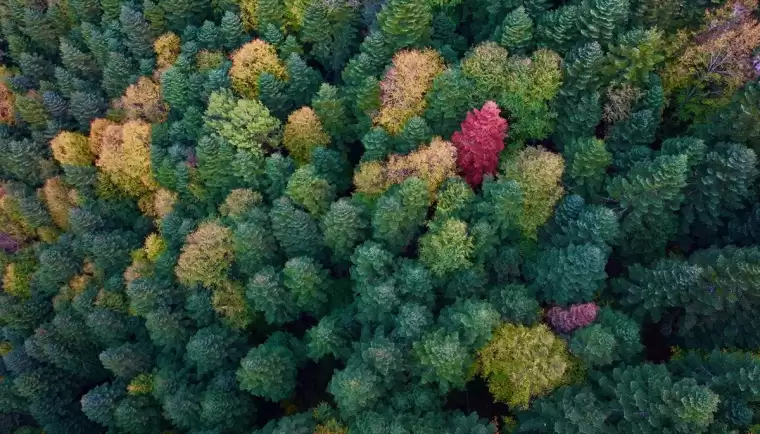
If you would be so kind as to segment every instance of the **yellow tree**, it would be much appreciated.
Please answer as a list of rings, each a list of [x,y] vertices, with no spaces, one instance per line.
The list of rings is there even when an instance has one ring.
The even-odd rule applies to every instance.
[[[241,47],[231,55],[232,62],[232,66],[229,72],[231,79],[233,89],[241,95],[247,98],[253,99],[258,96],[258,80],[260,75],[265,72],[269,73],[279,79],[284,80],[287,78],[286,69],[278,57],[275,47],[268,43],[260,39],[255,39]]]
[[[680,109],[678,113],[682,118],[690,119],[694,116],[703,116],[716,107],[728,104],[736,90],[756,76],[754,52],[760,45],[760,24],[751,11],[758,9],[758,0],[737,0],[731,2],[727,2],[720,8],[706,11],[705,27],[691,40],[682,34],[676,44],[681,44],[682,54],[668,64],[662,74],[664,88],[667,95],[676,95],[676,103]]]
[[[69,225],[69,210],[76,205],[73,198],[75,190],[67,189],[63,184],[59,175],[55,177],[48,178],[43,186],[38,193],[41,199],[46,206],[53,221],[60,229],[67,230]]]
[[[124,193],[133,197],[140,198],[149,195],[158,189],[158,185],[151,172],[150,153],[151,125],[142,121],[127,121],[124,125],[113,125],[106,127],[101,145],[100,153],[96,164],[111,183]]]
[[[300,164],[304,164],[309,162],[311,158],[311,153],[314,148],[318,146],[326,146],[330,143],[330,138],[324,131],[320,120],[311,107],[303,107],[290,114],[284,129],[283,139],[283,143],[293,159]]]
[[[393,154],[384,165],[376,161],[363,163],[354,175],[354,184],[358,192],[371,196],[378,195],[394,184],[400,184],[409,178],[415,177],[426,181],[432,199],[441,185],[447,178],[456,176],[456,148],[449,142],[435,136],[429,145],[420,147],[415,151],[407,155]]]
[[[166,69],[174,63],[180,54],[180,38],[175,34],[171,32],[160,35],[154,42],[154,51],[156,54],[156,63],[159,71]]]
[[[565,342],[553,334],[544,323],[533,327],[526,327],[522,325],[505,324],[495,330],[489,343],[478,352],[477,367],[480,375],[487,380],[489,389],[496,400],[517,408],[527,408],[531,398],[545,395],[564,383],[571,366],[570,357]]]
[[[504,178],[515,181],[520,185],[523,196],[523,211],[519,219],[523,235],[529,238],[535,238],[537,229],[541,226],[552,216],[555,204],[562,196],[564,192],[561,182],[565,164],[561,155],[553,153],[541,148],[527,147],[503,165]]]
[[[167,106],[162,100],[160,90],[160,85],[148,77],[140,77],[138,81],[127,88],[123,96],[115,103],[115,107],[123,110],[129,119],[141,119],[153,123],[163,122],[166,118],[167,110]]]
[[[93,155],[90,149],[87,137],[79,133],[67,131],[60,131],[50,142],[54,157],[61,165],[82,166],[87,166],[92,164],[93,160]]]
[[[381,92],[381,107],[374,119],[375,124],[383,127],[392,134],[398,134],[410,118],[422,114],[426,106],[425,96],[430,89],[436,76],[443,72],[445,66],[443,60],[436,50],[429,49],[423,50],[405,50],[397,53],[393,59],[393,65],[387,72],[380,84]]]

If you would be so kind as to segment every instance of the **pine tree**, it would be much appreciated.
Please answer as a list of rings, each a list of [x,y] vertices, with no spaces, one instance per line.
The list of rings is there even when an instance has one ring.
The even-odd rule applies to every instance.
[[[579,5],[564,5],[556,9],[547,11],[541,15],[537,23],[535,39],[539,47],[545,47],[560,52],[566,51],[572,44],[578,33],[576,25],[577,19],[580,9]]]
[[[612,154],[606,149],[604,141],[593,138],[575,139],[565,146],[564,153],[567,164],[567,170],[565,174],[571,191],[582,196],[587,199],[592,200],[600,194],[606,178],[606,171],[612,161]]]
[[[153,51],[153,39],[150,27],[145,19],[140,12],[135,11],[126,6],[122,6],[119,17],[121,28],[125,38],[124,43],[133,55],[137,58],[148,58],[152,57]]]
[[[419,341],[415,342],[412,350],[420,373],[422,383],[437,383],[441,393],[446,393],[452,390],[461,389],[466,383],[473,361],[471,357],[466,350],[465,344],[461,342],[457,333],[447,333],[440,328],[424,335]]]
[[[603,282],[606,278],[605,267],[608,254],[598,247],[591,244],[578,245],[572,244],[563,248],[553,248],[540,252],[529,274],[534,277],[533,286],[545,300],[562,305],[585,302],[590,301],[601,288]]]
[[[348,199],[343,198],[331,204],[329,209],[325,214],[321,222],[322,229],[325,243],[332,251],[335,263],[339,263],[348,259],[353,252],[355,247],[363,242],[367,236],[368,223],[363,211],[360,207],[350,202]]]
[[[135,78],[136,74],[134,63],[128,58],[122,54],[117,52],[110,52],[108,62],[103,72],[103,83],[102,87],[110,98],[116,98],[121,95],[124,91]]]
[[[510,53],[522,53],[530,46],[533,36],[533,22],[524,7],[521,6],[509,13],[505,18],[502,24],[500,44],[508,49]]]
[[[294,207],[292,201],[284,196],[273,203],[270,215],[275,236],[288,257],[306,256],[319,257],[322,251],[324,241],[315,221],[305,212]]]
[[[97,65],[92,57],[84,53],[64,39],[62,37],[60,44],[60,49],[61,61],[64,67],[71,71],[76,71],[85,77],[91,77],[98,74],[99,70]]]
[[[70,106],[69,110],[72,116],[79,124],[82,129],[86,129],[90,126],[90,121],[102,115],[105,110],[105,102],[101,97],[96,94],[78,91],[71,94]]]
[[[270,73],[265,72],[260,75],[258,83],[259,93],[259,99],[269,110],[275,117],[282,120],[286,119],[287,114],[291,111],[292,105],[286,94],[286,84],[278,79]]]
[[[314,98],[311,105],[319,118],[325,131],[329,134],[333,141],[342,142],[348,142],[352,136],[350,126],[346,119],[350,119],[347,104],[345,99],[339,92],[338,88],[323,82]]]
[[[703,162],[697,166],[685,194],[687,199],[682,210],[682,215],[691,227],[690,233],[700,236],[714,234],[723,225],[726,218],[730,218],[736,210],[743,209],[753,191],[752,187],[758,175],[755,165],[756,157],[755,152],[741,145],[721,143],[715,146],[705,157]]]
[[[628,0],[585,0],[580,7],[577,24],[580,34],[586,39],[597,42],[602,46],[606,46],[612,43],[615,31],[625,26],[628,20],[629,8],[629,4]]]
[[[280,332],[274,334],[264,343],[250,350],[246,356],[242,359],[240,367],[237,371],[237,376],[241,389],[249,392],[254,395],[273,401],[279,401],[286,398],[292,394],[295,390],[298,359],[288,344],[293,337],[285,333]]]
[[[240,17],[235,13],[227,10],[222,17],[220,25],[220,30],[223,46],[227,50],[232,50],[239,46],[244,41],[243,26]]]
[[[331,185],[328,181],[318,175],[312,165],[303,165],[294,172],[289,181],[285,191],[286,195],[295,203],[301,206],[305,209],[313,216],[317,218],[326,212],[330,204],[335,198],[335,187]]]
[[[448,69],[434,79],[432,87],[427,96],[427,105],[424,116],[434,134],[448,137],[458,128],[466,112],[473,104],[472,100],[473,90],[471,81],[465,78],[460,69]]]
[[[432,18],[432,9],[428,2],[417,0],[410,1],[398,0],[392,0],[384,4],[377,18],[381,30],[390,46],[396,50],[403,48],[412,47],[424,44],[430,37]]]
[[[295,107],[300,107],[308,104],[318,91],[323,80],[320,74],[315,70],[307,65],[305,61],[298,54],[291,54],[288,58],[285,64],[287,71],[288,79],[286,92]]]

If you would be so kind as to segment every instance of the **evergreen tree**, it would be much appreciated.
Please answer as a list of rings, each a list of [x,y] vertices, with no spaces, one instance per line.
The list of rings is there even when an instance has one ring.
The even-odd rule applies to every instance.
[[[430,36],[432,17],[432,9],[428,2],[417,0],[412,1],[392,0],[384,4],[377,18],[381,29],[389,45],[395,49],[417,46],[425,43]]]
[[[240,367],[237,371],[237,376],[240,388],[254,395],[273,401],[279,401],[291,395],[295,388],[298,359],[289,345],[289,341],[295,338],[284,333],[275,333],[264,343],[250,350],[241,361]]]
[[[500,44],[508,49],[512,53],[520,53],[526,50],[529,46],[533,37],[533,22],[524,7],[521,6],[509,13],[505,18],[502,24]]]

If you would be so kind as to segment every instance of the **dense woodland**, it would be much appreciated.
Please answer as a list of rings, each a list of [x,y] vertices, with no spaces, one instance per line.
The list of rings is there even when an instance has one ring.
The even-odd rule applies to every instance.
[[[0,0],[0,434],[49,434],[744,434],[760,432],[760,199],[757,153],[760,148],[760,21],[756,0]]]

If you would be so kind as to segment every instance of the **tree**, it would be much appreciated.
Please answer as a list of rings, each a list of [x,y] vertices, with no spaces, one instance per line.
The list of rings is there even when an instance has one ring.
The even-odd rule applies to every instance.
[[[454,176],[456,164],[456,150],[452,144],[437,137],[427,146],[423,146],[408,155],[393,154],[384,166],[377,162],[369,162],[360,165],[354,176],[354,184],[359,192],[374,196],[385,191],[393,185],[399,184],[412,177],[416,177],[426,181],[431,199],[435,196],[438,189],[446,179]]]
[[[724,247],[697,251],[690,257],[688,262],[662,259],[647,267],[638,264],[630,267],[626,278],[615,281],[613,288],[621,295],[622,304],[630,308],[638,318],[644,317],[656,321],[668,314],[670,309],[678,306],[687,309],[673,318],[679,325],[678,334],[686,338],[689,344],[696,343],[699,339],[708,340],[718,346],[750,346],[758,339],[751,326],[757,319],[746,309],[752,309],[753,303],[746,301],[748,285],[755,277],[755,267],[746,268],[740,275],[732,276],[733,270],[748,265],[757,253],[755,248]],[[633,308],[638,302],[640,307]],[[721,306],[719,311],[714,306]]]
[[[291,113],[285,126],[283,137],[283,144],[288,151],[290,155],[297,163],[302,164],[308,163],[311,157],[311,153],[314,148],[320,146],[326,146],[330,143],[330,138],[323,130],[321,121],[310,107],[304,107]]]
[[[194,365],[200,374],[215,372],[238,362],[243,355],[239,348],[240,342],[240,337],[230,330],[217,325],[212,326],[200,329],[196,334],[191,337],[187,344],[185,357]]]
[[[599,311],[599,307],[593,302],[572,305],[567,308],[562,308],[558,306],[553,307],[547,311],[547,319],[550,325],[557,331],[563,333],[568,333],[573,331],[578,328],[587,326],[595,320]]]
[[[373,238],[385,244],[391,251],[398,252],[403,250],[414,238],[423,222],[429,205],[429,193],[425,182],[417,178],[409,178],[402,183],[397,190],[392,190],[382,196],[378,201],[372,218]]]
[[[597,432],[605,430],[605,422],[608,418],[602,403],[589,388],[579,389],[565,386],[558,389],[551,395],[536,399],[530,409],[519,414],[518,432],[530,432],[545,433],[558,432],[579,434],[586,432]]]
[[[449,68],[435,78],[431,88],[426,97],[427,102],[424,117],[434,134],[446,137],[450,136],[460,125],[464,118],[464,114],[474,105],[472,101],[473,95],[473,83],[465,77],[460,69]]]
[[[287,94],[295,107],[300,107],[308,104],[317,93],[323,80],[318,71],[308,66],[301,56],[293,52],[287,59],[285,63],[288,78],[287,85]]]
[[[274,234],[282,248],[288,257],[306,256],[319,257],[324,245],[323,237],[318,228],[316,221],[307,213],[294,207],[292,201],[286,197],[282,197],[274,201],[270,214]]]
[[[211,92],[208,106],[204,115],[204,123],[206,127],[218,134],[239,150],[244,152],[251,157],[255,166],[255,173],[260,174],[264,172],[265,152],[271,148],[278,147],[280,142],[280,121],[270,115],[269,111],[262,103],[255,99],[237,99],[228,91]]]
[[[556,9],[550,10],[541,14],[536,26],[535,39],[539,47],[544,46],[552,50],[559,51],[566,51],[573,42],[579,33],[576,24],[578,15],[580,10],[580,6],[566,4]]]
[[[232,231],[218,222],[210,221],[200,225],[197,230],[188,236],[177,264],[176,271],[177,277],[182,284],[191,285],[198,283],[213,288],[220,286],[225,279],[230,267],[230,263],[233,256],[232,243]]]
[[[614,33],[628,21],[628,16],[629,4],[628,0],[586,0],[581,4],[578,16],[577,26],[580,33],[586,39],[597,42],[601,45],[607,45],[611,43],[614,37]]]
[[[604,141],[594,138],[579,138],[567,144],[563,153],[567,163],[567,170],[565,175],[569,182],[571,191],[591,200],[599,196],[606,178],[606,171],[612,162],[612,154],[606,149]]]
[[[443,71],[443,61],[438,53],[429,49],[424,50],[411,50],[401,51],[393,57],[393,67],[389,69],[380,85],[381,91],[381,109],[374,118],[374,123],[383,127],[392,134],[398,134],[410,118],[422,114],[425,108],[425,95],[432,85],[434,78]]]
[[[171,32],[168,32],[161,35],[155,39],[153,46],[156,57],[157,67],[162,70],[172,65],[178,58],[180,51],[180,38],[175,34]]]
[[[351,363],[344,370],[334,372],[327,389],[333,396],[340,412],[347,417],[351,417],[359,414],[362,410],[370,408],[376,403],[384,392],[380,378],[371,371],[364,365],[360,363]]]
[[[621,209],[627,210],[626,215],[621,222],[622,233],[626,238],[626,249],[629,253],[662,251],[668,238],[675,232],[673,210],[679,207],[683,199],[683,190],[687,181],[687,156],[682,155],[662,155],[651,161],[646,161],[636,165],[624,176],[620,175],[613,178],[608,185],[607,190],[611,197],[619,202]],[[651,188],[651,183],[656,177],[658,185],[656,191]]]
[[[605,395],[612,401],[612,407],[618,411],[611,416],[610,421],[621,429],[633,431],[672,430],[676,431],[702,433],[706,432],[713,419],[718,407],[719,396],[707,387],[698,385],[693,378],[675,380],[663,365],[644,364],[639,366],[614,369],[611,375],[600,378],[599,382],[600,386],[609,390]],[[647,396],[646,400],[637,401],[633,396]],[[647,417],[641,417],[642,413]]]
[[[124,43],[133,55],[137,58],[149,58],[152,56],[153,40],[150,27],[141,13],[133,10],[126,5],[121,7],[119,18],[122,32],[125,38]]]
[[[468,233],[466,223],[453,219],[447,219],[435,227],[420,239],[419,243],[420,259],[436,276],[440,277],[472,266],[471,257],[473,249],[473,243]]]
[[[481,183],[484,174],[494,174],[498,166],[499,154],[504,148],[504,141],[507,135],[508,123],[499,116],[500,110],[494,102],[488,100],[481,110],[475,109],[469,113],[461,126],[461,130],[454,133],[451,140],[457,148],[457,165],[464,173],[469,184],[475,187]]]
[[[321,265],[312,258],[304,257],[298,257],[288,260],[285,264],[283,271],[283,282],[285,286],[292,294],[295,306],[299,311],[306,312],[319,316],[323,311],[328,299],[328,289],[330,282],[327,271],[323,269]]]
[[[295,388],[298,360],[288,344],[292,337],[284,333],[275,333],[266,342],[250,350],[242,360],[237,373],[237,377],[240,387],[254,395],[273,401],[280,401],[291,395]]]
[[[363,242],[367,236],[368,222],[365,213],[360,206],[345,198],[342,198],[337,201],[332,203],[322,219],[321,224],[325,245],[332,250],[335,263],[340,263],[348,260],[353,252],[355,247]]]
[[[505,323],[495,330],[489,343],[478,352],[477,370],[479,374],[487,380],[489,389],[496,399],[516,408],[526,408],[531,398],[548,394],[554,389],[561,385],[569,367],[569,356],[564,342],[553,335],[544,324],[529,328]]]
[[[545,300],[564,305],[590,301],[599,290],[606,277],[605,268],[607,260],[607,254],[597,246],[591,244],[571,245],[563,248],[553,248],[539,253],[531,271],[531,275],[536,277],[532,284]]]
[[[531,18],[528,14],[525,8],[521,6],[507,14],[502,24],[500,44],[506,48],[511,52],[520,53],[527,49],[531,42],[533,35],[533,22]]]
[[[563,189],[558,183],[562,175],[565,164],[561,156],[539,148],[528,147],[521,151],[518,155],[507,161],[503,170],[505,179],[517,181],[522,193],[523,211],[519,219],[519,224],[522,229],[523,235],[530,238],[535,238],[536,230],[550,218],[556,203],[563,194]]]
[[[232,81],[232,88],[237,92],[246,98],[255,99],[258,95],[258,79],[263,72],[267,72],[279,79],[287,79],[287,71],[278,58],[275,48],[271,45],[259,39],[257,39],[246,44],[241,47],[231,55],[232,63],[232,68],[228,71]]]
[[[447,333],[440,328],[424,335],[421,340],[414,343],[413,352],[423,384],[430,383],[437,383],[441,393],[445,394],[452,390],[460,389],[464,387],[469,377],[473,360],[466,350],[466,346],[461,341],[457,333]]]
[[[430,36],[432,17],[432,9],[428,2],[417,0],[412,1],[392,0],[384,5],[377,18],[380,27],[390,46],[397,50],[403,48],[418,46],[424,44]]]

